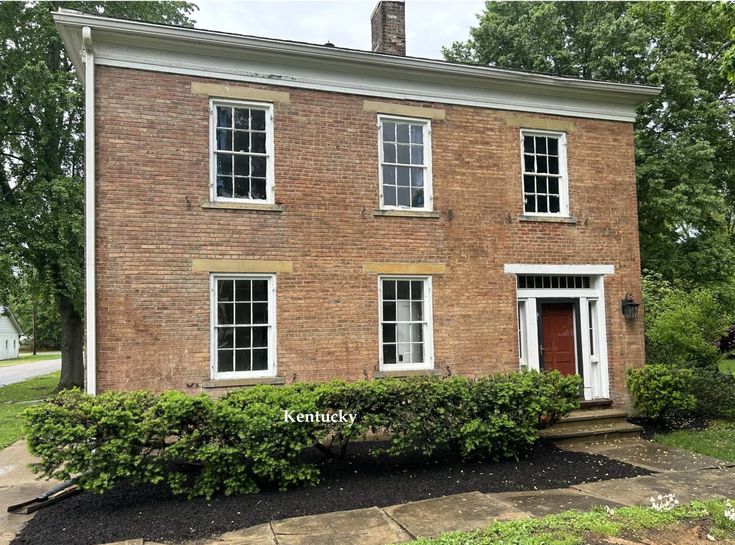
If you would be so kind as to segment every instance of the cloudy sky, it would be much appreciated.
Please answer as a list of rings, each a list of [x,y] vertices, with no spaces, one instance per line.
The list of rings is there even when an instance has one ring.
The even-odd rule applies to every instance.
[[[193,15],[198,28],[317,43],[333,42],[337,46],[367,50],[371,49],[370,16],[377,0],[287,0],[253,1],[198,0],[199,11]],[[441,46],[450,46],[453,41],[468,39],[470,27],[476,24],[476,14],[482,11],[484,4],[483,0],[407,0],[406,5],[407,55],[431,58],[441,58]]]

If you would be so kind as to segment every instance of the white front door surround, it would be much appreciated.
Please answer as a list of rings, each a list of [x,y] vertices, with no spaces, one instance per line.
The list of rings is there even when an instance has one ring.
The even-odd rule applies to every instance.
[[[585,400],[609,398],[609,381],[607,352],[606,315],[604,291],[604,277],[614,273],[613,265],[554,265],[506,264],[504,270],[519,279],[516,283],[519,358],[521,369],[541,370],[542,360],[539,338],[539,317],[542,301],[573,300],[576,306],[576,317],[580,321],[575,329],[577,352],[577,366],[581,361],[581,372],[583,379]]]

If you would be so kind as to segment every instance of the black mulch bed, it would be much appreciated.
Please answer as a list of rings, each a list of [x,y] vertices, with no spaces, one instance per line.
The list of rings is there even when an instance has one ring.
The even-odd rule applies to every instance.
[[[646,470],[598,455],[565,451],[539,441],[522,461],[467,463],[457,462],[448,457],[435,457],[428,463],[421,458],[378,459],[367,456],[368,444],[352,445],[349,461],[322,462],[322,484],[315,487],[296,488],[285,492],[270,490],[251,495],[189,500],[171,495],[164,486],[119,487],[102,495],[81,494],[39,511],[11,545],[91,545],[140,538],[161,542],[176,542],[215,535],[278,519],[343,510],[390,505],[472,491],[488,492],[521,491],[567,487],[579,483],[652,474]]]

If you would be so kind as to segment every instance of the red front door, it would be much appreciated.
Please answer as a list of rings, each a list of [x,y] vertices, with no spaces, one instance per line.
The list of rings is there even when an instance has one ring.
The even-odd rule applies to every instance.
[[[544,370],[559,370],[562,374],[569,375],[576,373],[574,318],[574,305],[570,303],[542,303],[541,309],[542,343],[541,352]]]

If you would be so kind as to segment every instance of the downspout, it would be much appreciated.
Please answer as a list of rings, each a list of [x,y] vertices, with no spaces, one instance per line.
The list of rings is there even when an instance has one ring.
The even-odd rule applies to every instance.
[[[85,26],[82,30],[82,35],[85,71],[84,85],[85,89],[85,290],[86,348],[85,352],[86,366],[86,392],[92,395],[96,394],[96,313],[95,242],[95,207],[96,203],[95,194],[95,108],[94,69],[94,54],[92,40],[92,33],[90,27]]]

